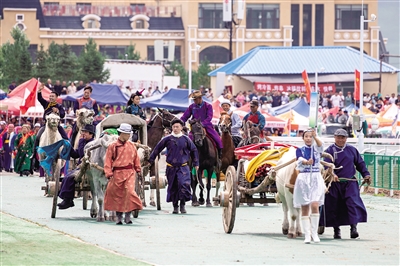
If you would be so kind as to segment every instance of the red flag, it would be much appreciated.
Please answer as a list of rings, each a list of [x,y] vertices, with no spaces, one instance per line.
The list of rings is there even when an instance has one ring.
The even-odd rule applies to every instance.
[[[20,106],[21,113],[24,114],[26,113],[29,108],[30,107],[35,106],[36,100],[36,96],[38,85],[38,81],[36,81],[36,83],[33,89],[26,98],[26,95],[24,98],[24,105]],[[25,90],[27,90],[26,88]]]
[[[357,70],[355,70],[355,74],[354,89],[354,99],[357,101],[361,100],[360,99],[360,72]]]
[[[306,90],[307,96],[307,101],[310,102],[311,88],[311,86],[309,82],[308,75],[305,69],[302,73],[302,76]]]

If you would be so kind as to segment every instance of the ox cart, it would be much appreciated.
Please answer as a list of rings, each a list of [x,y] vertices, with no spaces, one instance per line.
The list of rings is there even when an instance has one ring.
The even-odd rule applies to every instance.
[[[225,181],[224,190],[220,192],[219,196],[217,200],[223,209],[223,225],[226,233],[231,233],[233,229],[236,215],[236,210],[240,205],[245,203],[249,205],[256,203],[264,204],[276,202],[274,197],[268,197],[265,193],[274,194],[277,192],[274,179],[274,172],[279,169],[285,167],[287,164],[277,167],[276,164],[280,157],[281,153],[286,151],[291,145],[274,142],[268,142],[249,145],[235,149],[235,155],[238,160],[238,164],[237,169],[232,165],[227,168],[225,175]],[[257,188],[257,192],[261,192],[258,197],[247,191],[253,188]],[[258,155],[270,151],[270,157],[267,153],[265,158],[262,158]],[[251,182],[249,182],[248,174],[249,170],[253,172]],[[256,158],[260,160],[254,163],[251,160]]]
[[[165,178],[160,178],[158,168],[158,160],[155,161],[155,176],[148,177],[150,171],[148,166],[146,166],[150,155],[150,149],[147,145],[147,125],[146,121],[132,114],[120,113],[109,116],[101,121],[96,127],[96,139],[108,129],[117,129],[121,123],[126,123],[131,125],[134,133],[137,137],[137,146],[143,173],[137,175],[135,189],[144,206],[146,206],[145,195],[145,190],[155,189],[156,193],[156,205],[158,210],[161,210],[160,190],[166,187],[167,183]],[[133,217],[137,218],[139,212],[135,212]]]

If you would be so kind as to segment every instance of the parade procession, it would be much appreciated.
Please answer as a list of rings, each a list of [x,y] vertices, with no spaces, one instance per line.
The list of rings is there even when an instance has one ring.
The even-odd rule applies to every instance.
[[[386,30],[385,20],[377,22],[378,1],[339,1],[304,4],[296,0],[273,3],[266,1],[192,1],[144,4],[93,0],[89,3],[4,0],[0,5],[0,87],[1,265],[195,265],[328,264],[399,265],[400,150],[400,56],[387,51],[380,27]],[[335,10],[335,29],[327,27],[329,9]],[[381,4],[383,9],[400,4]]]

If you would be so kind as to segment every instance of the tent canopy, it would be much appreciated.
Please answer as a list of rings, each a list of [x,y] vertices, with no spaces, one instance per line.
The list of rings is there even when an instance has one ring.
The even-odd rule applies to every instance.
[[[156,107],[177,111],[185,112],[189,105],[188,94],[188,90],[184,89],[177,89],[171,88],[165,93],[153,96],[141,101],[141,107],[147,108]],[[206,97],[203,97],[203,100],[210,103]]]
[[[90,85],[93,89],[91,96],[91,98],[95,99],[97,103],[101,104],[118,105],[126,105],[129,99],[129,97],[122,92],[117,85],[107,84],[103,84],[91,83]],[[83,96],[83,89],[73,94],[65,95],[61,96],[62,100],[73,101],[77,101],[77,99]]]
[[[37,84],[38,88],[41,84],[37,79],[33,78],[23,83],[18,86],[13,90],[8,95],[9,98],[16,97],[24,98],[25,96],[25,90],[27,89],[31,92],[35,87]],[[42,91],[42,94],[43,98],[48,99],[50,94],[51,90],[46,87],[44,87]]]
[[[286,113],[291,110],[293,110],[305,117],[308,117],[309,115],[309,106],[306,101],[302,98],[298,98],[298,99],[281,106],[271,108],[273,113],[271,114],[275,115],[279,115],[285,113]]]

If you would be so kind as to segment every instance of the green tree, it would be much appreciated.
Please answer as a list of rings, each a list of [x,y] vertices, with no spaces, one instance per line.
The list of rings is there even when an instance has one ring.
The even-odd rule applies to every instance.
[[[63,45],[59,46],[60,50],[59,51],[59,55],[54,65],[56,79],[64,81],[71,81],[76,79],[77,71],[78,66],[79,66],[77,57],[76,56],[72,51],[70,46],[64,43]]]
[[[118,54],[118,58],[124,60],[122,59],[129,60],[140,60],[140,52],[136,51],[135,50],[135,44],[132,44],[132,43],[125,49],[125,53],[123,54],[122,55],[119,51]]]
[[[193,73],[192,80],[192,88],[194,89],[198,89],[202,85],[206,88],[210,86],[210,78],[208,75],[209,72],[211,72],[211,68],[208,60],[203,60],[196,71]]]
[[[108,69],[104,69],[105,58],[97,49],[97,45],[93,39],[89,38],[87,43],[84,48],[79,58],[80,68],[80,79],[86,81],[84,82],[96,80],[99,82],[103,82],[109,78],[110,74]]]
[[[36,64],[34,68],[34,76],[41,79],[42,82],[46,81],[51,75],[51,71],[49,70],[53,67],[49,64],[49,56],[48,51],[44,51],[44,46],[45,45],[41,44],[38,52],[37,53],[37,57]]]
[[[53,79],[58,79],[56,75],[56,70],[55,66],[60,55],[60,45],[57,44],[53,41],[52,41],[49,46],[47,51],[48,55],[48,61],[50,78]]]
[[[180,78],[180,86],[183,86],[183,84],[188,85],[188,70],[187,72],[183,65],[181,65],[178,61],[174,60],[170,65],[165,67],[166,70],[165,75],[168,76],[174,76],[177,74]]]
[[[28,51],[29,45],[29,41],[26,36],[21,30],[17,28],[13,28],[11,31],[11,35],[15,43],[6,42],[2,47],[3,65],[2,70],[3,76],[2,81],[7,84],[14,80],[18,83],[21,83],[31,78],[32,76],[32,62],[31,57]]]

